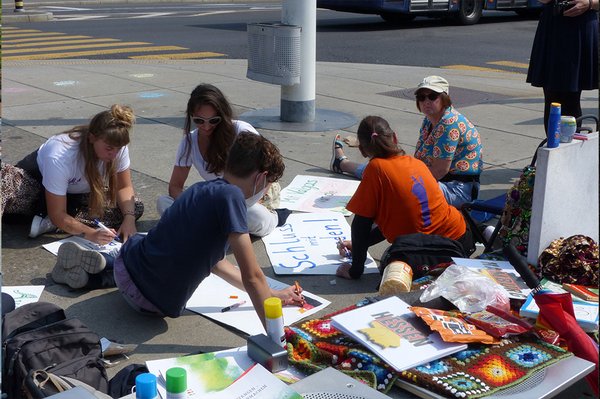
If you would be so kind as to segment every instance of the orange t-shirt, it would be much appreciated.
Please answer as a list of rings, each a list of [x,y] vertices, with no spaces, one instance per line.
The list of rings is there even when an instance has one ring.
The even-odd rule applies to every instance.
[[[373,158],[368,164],[364,172],[362,180],[356,192],[347,205],[347,209],[356,214],[374,220],[389,243],[393,242],[396,236],[420,232],[427,234],[434,234],[457,240],[466,233],[466,226],[463,216],[456,208],[448,204],[436,180],[423,162],[411,156],[397,156],[387,158]]]

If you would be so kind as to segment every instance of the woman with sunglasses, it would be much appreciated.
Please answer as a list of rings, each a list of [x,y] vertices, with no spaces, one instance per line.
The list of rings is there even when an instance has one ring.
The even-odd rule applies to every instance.
[[[222,176],[230,147],[238,134],[244,131],[259,134],[249,123],[233,119],[232,107],[223,93],[216,86],[209,84],[200,84],[191,93],[187,105],[183,137],[178,148],[173,169],[168,188],[170,194],[159,197],[157,201],[157,210],[161,216],[182,193],[192,165],[204,180],[209,181]],[[286,209],[269,210],[262,204],[254,201],[254,205],[248,207],[248,225],[250,233],[257,236],[264,236],[272,232],[276,227],[284,222],[290,212]],[[257,187],[256,197],[261,192],[261,188]]]
[[[51,137],[35,151],[13,166],[3,165],[3,204],[5,213],[22,213],[24,207],[35,215],[28,235],[32,238],[59,229],[70,234],[82,236],[88,240],[104,246],[119,237],[124,241],[137,232],[135,222],[142,215],[144,208],[142,203],[135,200],[130,170],[130,162],[128,148],[130,132],[135,122],[135,116],[131,107],[115,104],[109,109],[96,114],[87,125],[76,126],[65,132]],[[14,184],[7,187],[4,183],[9,175]]]
[[[417,142],[414,156],[426,164],[436,179],[448,203],[457,207],[477,198],[480,184],[479,179],[482,168],[482,147],[481,138],[477,129],[469,120],[455,109],[449,96],[449,84],[444,78],[437,76],[427,76],[418,86],[415,92],[417,109],[425,115]],[[341,138],[338,134],[333,143],[333,152],[330,169],[338,173],[350,173],[361,179],[366,165],[349,161],[344,154]]]

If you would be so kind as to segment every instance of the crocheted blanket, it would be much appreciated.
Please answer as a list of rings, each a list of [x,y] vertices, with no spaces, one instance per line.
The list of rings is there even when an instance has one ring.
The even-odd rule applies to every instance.
[[[550,365],[572,354],[558,347],[530,338],[504,340],[497,345],[470,344],[468,349],[429,363],[398,373],[370,351],[335,328],[330,321],[334,315],[371,303],[367,298],[360,303],[321,318],[301,321],[286,328],[289,363],[309,375],[327,367],[333,367],[384,393],[388,392],[399,377],[411,383],[428,389],[446,397],[455,398],[477,398],[488,395],[517,384],[526,379],[534,372]]]
[[[450,398],[478,398],[496,393],[502,390],[516,385],[525,380],[538,370],[542,369],[566,357],[573,356],[570,352],[532,337],[525,338],[512,338],[497,345],[488,346],[480,344],[470,344],[468,349],[435,361],[402,372],[400,378],[424,388]]]

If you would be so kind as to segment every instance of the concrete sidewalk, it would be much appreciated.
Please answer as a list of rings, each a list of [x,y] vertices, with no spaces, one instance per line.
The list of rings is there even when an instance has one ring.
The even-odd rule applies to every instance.
[[[109,60],[105,61],[68,60],[67,61],[3,62],[3,77],[3,162],[14,163],[35,149],[47,138],[78,124],[86,123],[91,116],[115,103],[130,104],[136,112],[137,122],[130,147],[134,185],[147,208],[138,225],[139,231],[146,231],[158,221],[155,199],[166,192],[177,146],[182,134],[184,112],[189,93],[200,82],[210,82],[223,90],[234,106],[237,116],[249,111],[279,107],[280,87],[246,79],[246,60],[154,61]],[[413,89],[425,75],[440,74],[450,81],[450,93],[457,108],[478,126],[484,142],[486,169],[482,177],[482,198],[489,198],[504,192],[531,158],[537,145],[544,137],[542,91],[525,84],[525,75],[517,74],[396,66],[332,63],[317,63],[317,108],[337,111],[351,115],[358,120],[369,114],[383,115],[397,132],[401,144],[409,154],[413,151],[422,117],[415,107]],[[133,313],[114,289],[85,292],[73,292],[53,283],[48,274],[55,263],[55,257],[40,246],[64,236],[59,234],[27,239],[29,224],[3,223],[2,228],[2,268],[4,285],[46,285],[42,300],[54,302],[66,309],[67,315],[78,317],[103,337],[140,345],[129,360],[109,369],[110,376],[127,364],[203,351],[212,351],[244,345],[245,337],[196,314],[188,313],[177,319],[155,320]],[[341,177],[328,171],[334,131],[303,132],[284,128],[278,131],[258,129],[279,147],[285,158],[286,170],[281,183],[283,188],[298,174]],[[326,313],[348,306],[367,296],[374,295],[379,276],[366,274],[360,281],[348,281],[330,276],[302,276],[299,280],[304,288],[332,301]],[[267,275],[291,284],[294,278],[274,276],[261,240],[254,243],[259,261]],[[598,91],[583,94],[584,114],[598,114]],[[581,382],[560,397],[580,397],[587,387]],[[380,245],[370,252],[377,260],[386,245]],[[342,136],[353,136],[355,125],[342,130]],[[352,159],[361,159],[355,147],[348,150]]]

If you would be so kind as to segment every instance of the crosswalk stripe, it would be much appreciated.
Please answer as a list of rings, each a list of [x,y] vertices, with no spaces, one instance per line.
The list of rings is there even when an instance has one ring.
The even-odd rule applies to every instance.
[[[11,44],[3,43],[2,47],[5,49],[18,48],[24,48],[38,46],[60,45],[85,44],[90,43],[113,42],[119,42],[119,39],[101,38],[94,39],[88,38],[90,39],[69,40],[51,41],[41,42],[27,43]]]
[[[459,65],[450,65],[442,66],[439,68],[446,69],[462,70],[483,71],[494,72],[515,73],[521,73],[519,72],[518,72],[507,70],[493,68],[481,67],[477,66],[465,65],[457,64]]]
[[[3,38],[3,40],[6,38],[30,37],[40,37],[47,36],[60,35],[63,33],[53,32],[41,32],[37,31],[40,33],[30,32],[32,33],[4,33],[2,34]]]
[[[72,45],[48,47],[28,49],[28,48],[21,49],[5,50],[2,51],[3,55],[8,54],[31,53],[53,51],[59,51],[80,49],[91,48],[110,47],[125,46],[140,46],[152,44],[145,42],[118,42],[116,43],[107,43],[84,45]]]
[[[505,66],[510,67],[527,69],[529,66],[529,64],[516,62],[510,61],[493,61],[489,62],[486,62],[486,64],[496,65],[501,66]]]
[[[21,33],[32,33],[41,32],[40,30],[30,29],[19,29],[18,32]],[[12,34],[9,32],[5,32],[6,29],[7,31],[7,27],[2,27],[2,30],[3,36],[8,34]],[[15,30],[14,28],[11,30]]]
[[[44,60],[66,58],[78,58],[86,56],[92,56],[124,53],[147,52],[170,51],[188,50],[186,48],[175,46],[154,46],[152,47],[136,47],[130,48],[110,49],[60,53],[36,54],[29,55],[7,56],[2,57],[3,61],[13,61],[36,60]]]
[[[39,42],[54,39],[81,39],[92,38],[89,36],[81,35],[67,36],[63,34],[57,34],[56,36],[48,37],[41,37],[27,38],[19,39],[7,40],[3,38],[2,43],[3,45],[8,44],[24,43],[28,43]]]
[[[130,56],[129,59],[190,59],[198,58],[221,57],[227,55],[222,53],[206,52],[192,52],[190,53],[164,54],[160,54],[137,56]]]

